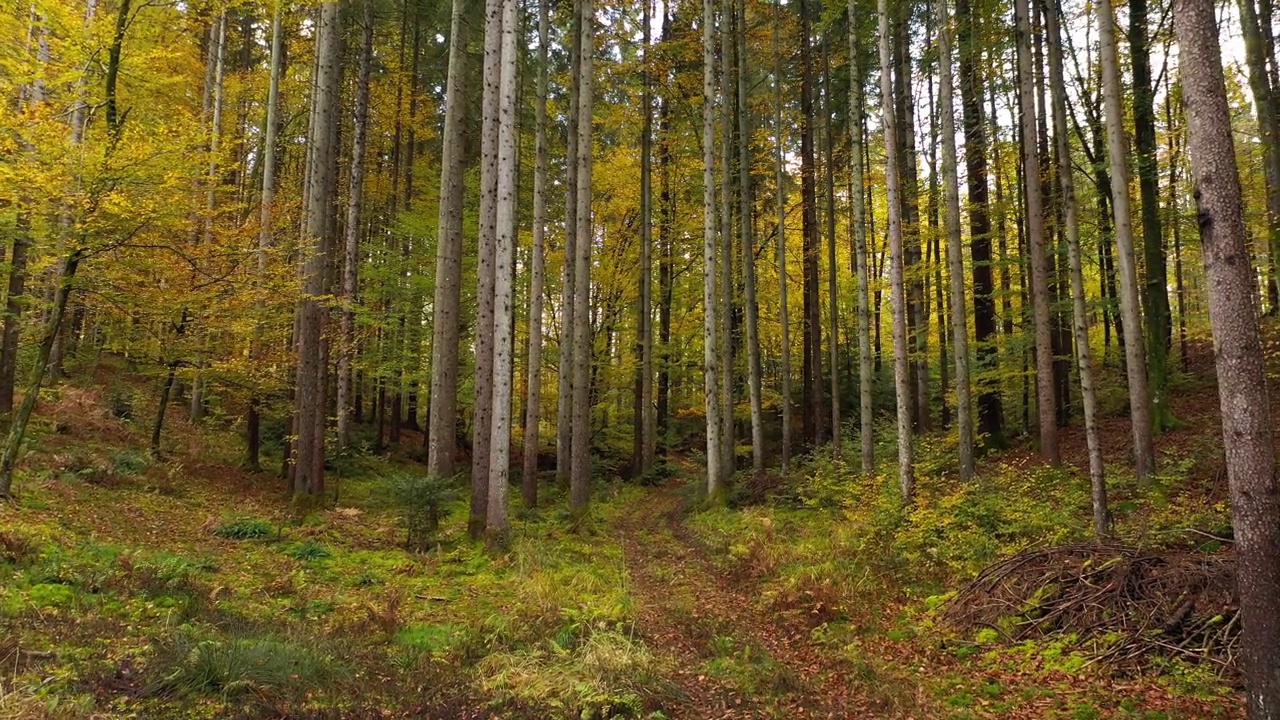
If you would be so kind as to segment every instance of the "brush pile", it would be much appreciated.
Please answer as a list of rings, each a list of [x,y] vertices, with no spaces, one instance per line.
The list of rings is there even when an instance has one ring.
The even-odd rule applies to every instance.
[[[1157,657],[1179,657],[1213,665],[1220,675],[1235,676],[1238,672],[1239,646],[1239,602],[1236,589],[1234,557],[1229,553],[1214,554],[1141,548],[1116,544],[1080,544],[1027,550],[989,567],[957,593],[943,608],[943,620],[960,631],[971,633],[988,627],[1009,643],[1049,636],[1073,638],[1079,650],[1092,655],[1094,660],[1117,666],[1142,666]]]

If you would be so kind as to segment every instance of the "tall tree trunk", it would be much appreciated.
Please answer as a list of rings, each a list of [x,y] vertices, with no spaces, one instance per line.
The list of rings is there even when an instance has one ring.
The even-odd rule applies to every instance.
[[[582,17],[575,0],[570,26],[569,81],[569,104],[566,122],[566,164],[565,237],[563,252],[561,310],[561,333],[559,350],[557,414],[557,480],[562,483],[570,482],[572,462],[573,403],[575,321],[575,285],[577,274],[577,249],[575,240],[577,232],[578,182],[578,122],[580,114]]]
[[[850,157],[852,191],[854,248],[858,303],[859,388],[859,420],[861,447],[861,468],[864,474],[874,471],[874,443],[872,394],[873,390],[873,364],[870,322],[870,298],[864,194],[863,133],[864,78],[860,64],[860,36],[857,31],[859,20],[856,0],[848,0],[848,20],[850,24],[850,95],[849,128],[851,148]]]
[[[1153,432],[1145,347],[1135,339],[1142,336],[1137,272],[1134,253],[1128,180],[1127,158],[1122,120],[1121,87],[1113,16],[1110,0],[1097,0],[1095,8],[1099,25],[1100,54],[1111,182],[1112,208],[1114,212],[1114,231],[1119,261],[1121,316],[1131,338],[1124,346],[1129,390],[1131,423],[1134,440],[1135,473],[1140,483],[1146,483],[1154,467]]]
[[[720,261],[718,267],[720,275],[719,289],[721,296],[719,311],[720,380],[722,471],[727,477],[736,470],[736,438],[734,388],[734,344],[733,249],[734,245],[733,222],[733,141],[736,100],[736,51],[733,5],[735,0],[721,0],[721,23],[719,31],[722,63],[721,74],[721,118],[722,122],[721,151],[722,190],[719,199],[721,203]]]
[[[542,369],[542,325],[545,259],[546,207],[546,188],[548,153],[546,128],[547,122],[549,15],[549,0],[538,0],[538,57],[535,120],[535,162],[533,192],[533,242],[531,264],[527,378],[523,452],[522,496],[525,507],[531,509],[537,506],[539,436]]]
[[[928,323],[924,282],[926,275],[922,268],[921,234],[914,92],[909,25],[910,7],[903,3],[895,6],[896,18],[893,24],[896,70],[895,77],[898,106],[896,137],[899,144],[898,156],[905,268],[904,273],[907,282],[908,334],[911,345],[911,395],[916,426],[922,432],[930,428],[928,340]]]
[[[942,137],[942,171],[945,188],[945,228],[949,274],[952,352],[954,356],[957,399],[956,427],[958,435],[959,467],[961,480],[967,482],[972,479],[974,467],[973,432],[967,326],[960,217],[953,80],[952,75],[952,34],[947,0],[938,0],[936,14],[939,25],[939,101],[940,133]]]
[[[1168,376],[1168,350],[1170,341],[1171,316],[1167,287],[1167,264],[1160,219],[1156,129],[1147,30],[1147,0],[1129,0],[1129,32],[1130,58],[1133,75],[1133,111],[1135,131],[1135,145],[1140,192],[1146,291],[1143,295],[1143,316],[1146,322],[1146,346],[1152,426],[1155,431],[1166,429],[1173,420],[1167,404]]]
[[[1275,461],[1266,375],[1253,298],[1250,257],[1246,248],[1242,200],[1213,3],[1206,0],[1180,0],[1173,15],[1179,45],[1184,100],[1187,109],[1188,149],[1204,253],[1210,321],[1213,335],[1236,550],[1239,560],[1236,583],[1240,594],[1245,683],[1250,720],[1280,719],[1280,492],[1275,481]]]
[[[894,365],[898,433],[899,481],[903,504],[912,502],[914,487],[912,440],[913,433],[908,340],[904,269],[902,214],[899,195],[901,191],[898,173],[897,136],[890,47],[890,26],[887,0],[878,0],[880,61],[881,65],[881,107],[885,144],[885,182],[887,197],[890,256],[891,298],[893,309]]]
[[[450,478],[455,472],[457,417],[458,356],[461,285],[462,232],[464,201],[464,163],[462,138],[465,118],[466,44],[468,22],[465,0],[454,0],[451,11],[449,48],[442,150],[434,297],[430,392],[427,434],[427,473],[434,478]]]
[[[1252,0],[1238,0],[1241,27],[1244,37],[1250,87],[1252,92],[1262,150],[1264,175],[1266,183],[1267,225],[1268,249],[1273,269],[1280,256],[1280,132],[1274,94],[1276,89],[1271,85],[1266,47],[1257,11]],[[1276,314],[1280,291],[1274,274],[1270,282],[1270,313]]]
[[[992,267],[992,226],[988,204],[989,191],[988,184],[987,145],[982,108],[984,94],[980,66],[980,53],[975,41],[974,12],[970,0],[956,0],[956,26],[958,50],[959,85],[962,103],[968,208],[972,267],[977,372],[989,377],[994,376],[998,361],[995,288]],[[979,383],[978,408],[978,431],[987,437],[986,443],[997,446],[1003,444],[1003,416],[999,380],[986,380]]]
[[[751,142],[753,136],[750,120],[748,71],[751,67],[747,55],[746,31],[746,0],[739,0],[736,7],[740,32],[736,33],[738,65],[737,86],[737,101],[739,170],[740,227],[743,258],[743,277],[752,449],[752,471],[757,474],[764,471],[764,433],[760,346],[759,341],[755,254],[753,196],[751,178],[753,163]]]
[[[338,448],[345,450],[350,444],[351,438],[350,418],[352,387],[352,367],[355,351],[355,305],[357,301],[357,278],[365,165],[364,160],[367,136],[369,91],[373,49],[373,18],[372,0],[363,2],[362,38],[353,121],[353,136],[348,183],[342,285],[343,309],[341,319],[337,396],[336,402]]]
[[[578,0],[580,7],[581,40],[580,45],[580,84],[577,129],[577,176],[574,302],[572,443],[571,494],[571,510],[576,518],[585,517],[590,494],[591,460],[591,373],[593,346],[590,318],[590,278],[592,235],[592,193],[594,58],[595,48],[594,5],[592,0]]]
[[[473,538],[479,538],[484,532],[488,507],[490,461],[493,415],[495,302],[496,262],[498,258],[497,234],[499,127],[501,69],[503,0],[485,0],[482,117],[490,119],[481,123],[481,195],[480,202],[475,339],[475,379],[469,532]]]
[[[213,45],[210,50],[214,70],[211,91],[211,118],[209,130],[207,173],[205,177],[205,205],[201,240],[206,246],[214,243],[214,229],[218,195],[218,187],[221,183],[219,159],[223,123],[225,62],[227,35],[227,19],[225,9],[218,18],[211,36]],[[201,349],[202,339],[197,338],[197,352],[191,386],[189,416],[194,422],[203,419],[205,407],[204,387],[205,381],[202,372],[204,362]],[[55,346],[56,365],[61,366],[59,344]]]
[[[295,393],[294,494],[317,496],[324,492],[325,437],[324,432],[326,412],[324,397],[326,374],[322,343],[325,313],[321,302],[327,291],[326,249],[332,244],[330,216],[333,210],[336,150],[332,128],[338,122],[339,94],[340,2],[326,2],[321,5],[317,45],[317,59],[312,112],[313,120],[308,143],[309,169],[306,197],[303,278],[303,295],[298,312],[297,335],[298,366]]]
[[[773,99],[775,118],[775,159],[777,234],[777,251],[779,283],[781,353],[781,392],[782,436],[781,461],[782,474],[786,475],[789,471],[792,442],[792,412],[791,367],[787,277],[786,239],[786,204],[783,139],[782,74],[783,67],[779,34],[781,0],[777,0],[773,7]]]
[[[1100,538],[1110,535],[1110,523],[1102,453],[1097,418],[1097,401],[1093,382],[1088,313],[1082,273],[1078,213],[1067,128],[1065,83],[1063,75],[1062,42],[1059,20],[1060,9],[1056,0],[1043,0],[1046,23],[1054,139],[1057,147],[1057,165],[1067,245],[1076,353],[1081,390],[1086,440],[1088,452],[1095,534]]]
[[[669,428],[671,345],[671,316],[673,293],[673,252],[671,235],[673,230],[675,214],[674,198],[671,188],[671,156],[670,111],[668,99],[664,96],[660,99],[659,118],[658,168],[660,181],[659,270],[659,340],[661,351],[658,377],[656,423],[656,431],[661,440],[663,458],[667,455]],[[668,41],[671,21],[667,7],[664,3],[663,11],[662,42]]]
[[[1034,319],[1037,401],[1040,453],[1049,464],[1058,466],[1060,459],[1058,447],[1052,337],[1050,323],[1050,299],[1044,216],[1039,155],[1036,148],[1038,131],[1036,125],[1028,0],[1017,0],[1015,7],[1018,39],[1017,46],[1021,116],[1021,141],[1023,154],[1028,240],[1031,268],[1031,291]]]
[[[709,498],[716,499],[720,494],[722,478],[721,461],[721,426],[719,392],[719,356],[717,338],[717,273],[714,127],[715,81],[714,11],[713,0],[703,0],[703,80],[702,115],[703,175],[704,197],[703,201],[704,223],[703,231],[704,385],[706,424],[707,491]]]
[[[801,110],[801,182],[803,269],[804,286],[803,303],[804,366],[805,430],[809,444],[815,448],[825,437],[822,370],[819,263],[820,244],[817,220],[817,203],[814,128],[813,74],[811,46],[811,16],[810,0],[800,0]]]
[[[492,422],[488,463],[488,490],[486,524],[486,538],[492,547],[502,547],[506,542],[509,530],[507,514],[507,491],[509,480],[511,435],[513,347],[514,259],[517,229],[517,193],[516,177],[518,172],[516,115],[519,110],[516,96],[520,35],[519,0],[501,0],[499,79],[497,113],[486,122],[498,125],[496,195],[495,199],[496,245],[493,334]]]
[[[257,278],[261,285],[259,293],[266,293],[267,254],[274,241],[274,202],[277,166],[277,141],[279,129],[279,86],[283,71],[284,35],[282,24],[283,6],[277,3],[273,16],[268,93],[264,131],[260,217],[257,260]],[[256,389],[249,403],[246,421],[247,449],[245,465],[251,472],[261,471],[260,454],[261,399]],[[253,353],[255,357],[260,356],[265,309],[264,301],[259,299],[255,305],[258,316],[254,330]]]
[[[824,164],[825,216],[826,221],[829,317],[827,330],[830,389],[831,446],[834,459],[840,459],[841,450],[840,425],[841,421],[840,404],[838,323],[839,319],[837,283],[835,203],[834,178],[834,145],[832,121],[832,88],[830,68],[830,53],[827,33],[824,31],[822,42],[822,126],[825,160]]]

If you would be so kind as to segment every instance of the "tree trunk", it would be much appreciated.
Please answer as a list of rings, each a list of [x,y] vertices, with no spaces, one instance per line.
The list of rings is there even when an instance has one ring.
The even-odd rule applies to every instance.
[[[498,253],[497,242],[498,145],[501,72],[502,22],[503,0],[486,0],[485,6],[482,117],[491,119],[481,123],[481,194],[480,201],[475,340],[475,376],[469,532],[473,538],[479,538],[485,529],[489,494],[489,477],[493,413],[495,302],[496,262]]]
[[[739,70],[737,80],[737,114],[739,130],[738,141],[739,163],[740,227],[743,258],[743,277],[752,450],[752,473],[761,474],[764,469],[764,434],[761,379],[762,374],[758,327],[758,311],[756,281],[753,201],[751,174],[753,163],[751,143],[753,135],[750,120],[748,70],[751,66],[747,59],[746,24],[746,0],[739,0],[736,10],[739,22],[739,31],[736,35]]]
[[[1060,9],[1056,0],[1043,0],[1046,23],[1054,138],[1057,146],[1059,184],[1067,245],[1076,353],[1081,390],[1090,475],[1095,534],[1100,538],[1110,535],[1110,523],[1102,453],[1097,420],[1097,403],[1093,380],[1087,304],[1083,281],[1079,235],[1078,213],[1066,120],[1066,92],[1063,74],[1062,41],[1059,20]]]
[[[462,138],[465,118],[466,41],[468,35],[465,0],[454,0],[451,11],[449,48],[441,165],[441,174],[435,278],[430,392],[427,429],[427,472],[430,477],[445,478],[454,476],[456,451],[459,324],[461,290],[461,265],[464,198],[464,163]]]
[[[1017,18],[1017,48],[1021,113],[1021,142],[1023,155],[1028,239],[1031,268],[1031,292],[1034,320],[1037,408],[1041,456],[1052,466],[1060,463],[1057,432],[1053,345],[1051,332],[1049,278],[1042,196],[1040,161],[1036,146],[1038,133],[1035,115],[1034,84],[1030,43],[1031,35],[1028,0],[1017,0],[1015,7]]]
[[[828,326],[828,354],[830,385],[831,443],[833,458],[840,459],[841,450],[840,425],[841,421],[840,404],[838,323],[839,317],[837,283],[835,203],[834,178],[834,134],[831,120],[832,110],[832,88],[830,68],[830,54],[827,35],[824,31],[822,43],[823,85],[822,121],[825,150],[824,176],[827,247],[829,321]]]
[[[1168,350],[1170,341],[1171,316],[1167,287],[1167,263],[1160,220],[1156,130],[1147,31],[1147,0],[1129,0],[1129,33],[1130,57],[1133,75],[1133,111],[1135,131],[1135,145],[1140,192],[1146,291],[1143,295],[1143,316],[1146,322],[1146,346],[1152,428],[1156,431],[1167,429],[1173,420],[1167,405],[1168,365]]]
[[[786,240],[786,200],[783,155],[783,111],[781,91],[783,65],[779,38],[780,10],[779,3],[775,1],[772,34],[774,62],[773,73],[773,100],[775,116],[775,157],[777,236],[777,250],[779,285],[781,350],[781,396],[782,432],[781,469],[784,476],[789,472],[792,442],[791,377],[791,367],[787,275]]]
[[[531,509],[537,507],[539,435],[542,369],[542,325],[545,259],[546,207],[546,184],[548,153],[546,128],[547,120],[549,16],[549,0],[538,0],[538,59],[535,122],[535,161],[533,195],[533,242],[531,264],[526,403],[523,451],[522,494],[525,507]]]
[[[580,4],[580,85],[577,126],[576,228],[575,251],[573,366],[573,397],[570,488],[571,492],[571,511],[578,520],[585,516],[590,495],[591,463],[591,373],[593,346],[590,318],[590,279],[592,236],[592,193],[594,57],[595,50],[594,5],[592,0],[577,0]]]
[[[894,369],[897,411],[899,471],[899,482],[903,504],[912,503],[914,484],[912,437],[913,433],[906,301],[905,292],[902,215],[899,195],[901,191],[898,170],[895,109],[890,48],[890,27],[887,0],[878,0],[881,74],[881,108],[885,142],[885,182],[887,197],[890,256],[891,298],[893,309]]]
[[[566,122],[566,160],[565,239],[563,251],[561,308],[561,333],[559,351],[557,416],[557,481],[563,483],[570,482],[572,460],[572,414],[573,404],[575,316],[575,284],[577,272],[577,250],[576,246],[578,193],[577,181],[578,163],[578,125],[580,101],[582,22],[581,14],[575,3],[570,25],[569,82],[569,104]]]
[[[848,17],[850,24],[850,95],[849,128],[851,146],[850,157],[852,192],[854,249],[858,302],[859,389],[859,419],[861,450],[861,468],[863,473],[871,473],[874,469],[874,443],[872,394],[873,390],[873,364],[870,321],[870,298],[864,194],[863,133],[864,78],[860,63],[860,37],[856,29],[859,19],[855,0],[849,0]]]
[[[720,196],[721,208],[720,258],[718,267],[720,275],[719,289],[721,296],[719,309],[720,327],[718,338],[720,357],[719,362],[721,437],[721,470],[727,477],[736,470],[736,439],[734,389],[734,346],[733,247],[733,121],[735,114],[736,75],[735,56],[733,0],[722,0],[720,32],[722,65],[721,82],[721,117],[722,121],[721,154],[722,187]]]
[[[713,0],[703,0],[703,103],[702,114],[703,176],[704,196],[703,201],[704,223],[703,231],[704,385],[706,421],[707,496],[714,500],[719,496],[721,487],[721,427],[718,372],[717,329],[717,283],[714,124],[715,80],[713,27],[714,21]]]
[[[1121,315],[1131,339],[1124,346],[1129,389],[1131,424],[1134,437],[1135,472],[1139,482],[1145,484],[1154,468],[1154,455],[1152,441],[1152,422],[1145,349],[1135,338],[1141,338],[1141,326],[1138,278],[1135,264],[1128,180],[1127,157],[1122,120],[1122,95],[1114,29],[1114,20],[1110,0],[1097,0],[1095,7],[1099,25],[1100,57],[1102,72],[1115,239],[1119,261]]]
[[[951,334],[957,396],[956,428],[958,435],[959,467],[961,480],[967,482],[972,479],[974,468],[973,433],[969,371],[967,321],[963,267],[956,143],[955,112],[953,96],[951,29],[947,0],[938,0],[936,13],[939,24],[939,101],[940,133],[942,137],[942,171],[945,188],[945,230],[947,241],[947,258],[950,278]]]
[[[341,317],[336,415],[337,435],[339,448],[344,450],[350,445],[351,437],[350,421],[352,386],[352,367],[355,350],[355,305],[357,301],[357,286],[365,153],[368,124],[369,89],[372,61],[374,24],[372,0],[363,2],[363,29],[353,121],[353,137],[347,202],[342,283],[343,310]]]
[[[516,115],[519,110],[516,98],[518,67],[518,41],[520,34],[519,0],[501,0],[499,81],[497,111],[485,124],[496,124],[498,128],[495,211],[496,229],[496,250],[493,331],[492,423],[488,464],[488,485],[486,535],[490,547],[502,547],[506,542],[509,530],[507,514],[507,492],[509,481],[513,351],[514,256],[517,228],[516,176],[518,172]]]
[[[1280,719],[1280,494],[1275,481],[1275,464],[1266,375],[1252,291],[1251,262],[1246,246],[1242,199],[1213,3],[1206,0],[1180,0],[1174,13],[1188,126],[1188,148],[1204,254],[1209,308],[1221,405],[1222,427],[1238,562],[1237,585],[1240,594],[1245,683],[1250,720]]]
[[[305,231],[303,261],[303,295],[298,312],[297,371],[295,398],[294,495],[319,496],[324,491],[325,440],[324,431],[326,412],[324,397],[326,375],[322,339],[325,313],[321,302],[327,291],[327,272],[326,251],[331,244],[329,216],[333,211],[336,150],[332,128],[338,121],[339,97],[340,2],[326,2],[321,5],[317,44],[317,59],[312,112],[313,120],[308,143],[309,166],[305,208]]]

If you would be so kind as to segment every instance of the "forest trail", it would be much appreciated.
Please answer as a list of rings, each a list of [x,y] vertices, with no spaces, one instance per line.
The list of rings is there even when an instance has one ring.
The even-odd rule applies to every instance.
[[[810,628],[799,619],[761,609],[757,590],[750,581],[736,579],[714,565],[683,523],[687,502],[684,480],[676,479],[650,493],[620,516],[617,529],[637,603],[638,630],[648,645],[672,660],[678,718],[883,718],[865,698],[859,696],[845,666],[820,651],[810,639]]]

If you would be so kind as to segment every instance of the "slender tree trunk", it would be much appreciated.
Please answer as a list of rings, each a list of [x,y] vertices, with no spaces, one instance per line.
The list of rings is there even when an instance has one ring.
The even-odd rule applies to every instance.
[[[1280,125],[1277,121],[1277,114],[1274,94],[1276,90],[1271,83],[1267,65],[1267,54],[1259,19],[1253,0],[1238,0],[1240,22],[1244,37],[1250,87],[1252,92],[1262,150],[1263,167],[1266,184],[1268,249],[1273,269],[1280,256]],[[1271,314],[1277,313],[1277,282],[1273,275],[1271,282]]]
[[[461,265],[464,194],[464,161],[462,143],[465,116],[466,52],[467,25],[466,0],[454,0],[451,11],[449,48],[441,165],[441,173],[435,279],[430,391],[427,434],[427,473],[436,479],[454,476],[456,450],[459,323],[461,292]]]
[[[1137,270],[1135,265],[1128,180],[1127,157],[1122,120],[1121,87],[1113,16],[1110,0],[1097,0],[1095,5],[1099,26],[1100,54],[1111,182],[1112,207],[1114,212],[1114,230],[1119,262],[1121,313],[1124,327],[1129,330],[1130,340],[1124,345],[1129,390],[1131,422],[1134,439],[1135,473],[1140,483],[1146,483],[1154,468],[1153,431],[1145,349],[1142,343],[1134,339],[1142,337]]]
[[[314,83],[313,118],[309,141],[309,165],[305,210],[305,227],[303,271],[303,295],[298,313],[297,372],[295,398],[294,495],[320,496],[324,490],[325,439],[324,430],[326,411],[324,396],[326,377],[322,338],[325,313],[321,302],[327,291],[326,249],[331,245],[329,217],[333,210],[334,164],[336,152],[332,127],[338,120],[339,92],[340,2],[326,2],[321,5],[317,44],[316,78]]]
[[[1129,0],[1129,41],[1133,80],[1132,94],[1136,152],[1140,194],[1146,293],[1142,294],[1146,334],[1147,373],[1153,432],[1165,429],[1173,422],[1167,405],[1168,365],[1171,319],[1167,287],[1167,263],[1160,220],[1156,130],[1147,30],[1147,0]],[[1134,339],[1142,336],[1135,332]]]
[[[782,432],[781,469],[785,476],[789,471],[792,440],[791,375],[790,343],[787,280],[786,235],[786,201],[783,156],[783,123],[781,91],[782,83],[782,66],[781,46],[779,40],[780,0],[773,5],[773,52],[774,58],[773,99],[775,118],[775,160],[777,228],[781,348],[781,396]]]
[[[1246,248],[1242,198],[1225,87],[1214,4],[1205,0],[1178,0],[1173,16],[1179,45],[1184,100],[1187,109],[1188,149],[1204,253],[1210,321],[1213,333],[1227,469],[1238,563],[1237,584],[1240,595],[1245,684],[1250,720],[1280,719],[1280,492],[1275,481],[1275,460],[1265,369],[1252,291],[1251,262]]]
[[[947,0],[938,0],[936,13],[939,24],[939,101],[940,133],[942,137],[942,171],[945,188],[945,227],[949,273],[952,351],[954,356],[957,399],[956,427],[958,435],[959,467],[961,480],[967,482],[972,479],[974,468],[973,429],[969,372],[969,356],[960,217],[953,80],[952,75],[952,34]]]
[[[810,446],[815,447],[823,441],[825,434],[822,370],[819,263],[820,244],[817,211],[816,168],[814,142],[814,124],[813,77],[811,45],[811,12],[809,0],[801,0],[799,6],[800,21],[801,103],[801,185],[804,294],[803,298],[804,362],[805,432]]]
[[[580,45],[580,84],[577,129],[577,195],[575,252],[576,256],[574,290],[573,385],[571,495],[571,509],[575,517],[580,519],[585,516],[590,495],[591,459],[591,373],[593,346],[590,318],[590,278],[592,235],[592,193],[594,58],[595,48],[594,5],[592,0],[578,0],[580,7],[581,40]]]
[[[214,230],[218,188],[221,183],[219,161],[223,121],[225,61],[227,36],[227,19],[225,9],[219,16],[212,34],[213,45],[210,51],[214,70],[211,91],[211,123],[209,129],[208,158],[202,240],[206,246],[214,243]],[[205,380],[202,373],[203,361],[201,348],[202,338],[197,338],[197,354],[191,388],[189,416],[194,421],[199,421],[204,417],[205,403],[204,390]],[[55,355],[59,357],[55,364],[60,366],[60,352],[55,345]]]
[[[372,0],[363,2],[362,38],[353,121],[353,136],[346,216],[342,285],[343,307],[340,330],[341,334],[336,401],[338,447],[344,450],[350,445],[351,437],[350,419],[352,387],[352,367],[355,350],[355,305],[357,301],[357,278],[365,165],[364,160],[367,137],[369,92],[373,47],[373,18]]]
[[[864,194],[863,133],[864,78],[860,64],[860,36],[856,30],[859,20],[856,0],[849,0],[848,14],[851,30],[849,38],[850,76],[850,95],[849,128],[851,146],[850,157],[852,191],[854,248],[858,303],[859,393],[859,420],[861,447],[861,467],[863,474],[874,471],[874,443],[872,394],[873,390],[873,364],[870,321],[870,298]]]
[[[491,449],[488,461],[488,488],[486,534],[491,547],[505,546],[509,530],[507,514],[507,490],[509,482],[513,353],[514,252],[516,243],[517,217],[516,177],[518,172],[516,116],[519,108],[516,97],[520,27],[519,16],[520,0],[501,0],[500,35],[500,76],[496,114],[486,122],[498,124],[495,209],[496,229],[496,255],[494,292]]]
[[[974,39],[974,11],[969,0],[956,0],[956,26],[958,50],[959,85],[962,103],[967,192],[972,269],[977,372],[990,377],[996,373],[998,361],[995,289],[992,267],[992,225],[988,204],[989,190],[988,181],[987,146],[982,109],[984,95],[980,67],[980,54]],[[998,446],[1003,444],[1003,414],[999,381],[987,380],[979,383],[978,406],[978,431],[984,435],[988,444]]]
[[[739,170],[740,227],[743,258],[743,274],[744,296],[752,450],[752,470],[756,475],[764,471],[764,436],[760,346],[759,341],[755,254],[753,198],[751,176],[753,163],[751,142],[753,135],[750,121],[748,72],[751,67],[747,55],[746,30],[746,1],[739,0],[736,7],[739,23],[739,31],[736,35],[738,64],[737,85],[737,101]]]
[[[30,376],[18,411],[11,424],[3,453],[0,457],[0,498],[10,497],[12,493],[12,478],[27,426],[39,396],[39,392],[50,371],[50,361],[54,343],[58,336],[75,275],[83,255],[83,250],[76,250],[60,263],[60,272],[52,306],[40,345],[37,359]]]
[[[1082,272],[1078,212],[1067,129],[1065,81],[1063,75],[1062,42],[1059,20],[1060,9],[1056,0],[1043,0],[1046,22],[1054,139],[1057,146],[1058,161],[1057,165],[1067,245],[1076,353],[1081,389],[1086,440],[1088,452],[1095,534],[1100,538],[1110,535],[1110,519],[1100,438],[1097,420],[1097,402],[1094,388],[1089,333],[1089,319]]]
[[[545,259],[546,207],[546,187],[548,154],[546,129],[547,121],[549,14],[549,0],[538,0],[538,58],[535,121],[535,161],[533,195],[533,243],[531,264],[526,406],[523,455],[522,495],[525,508],[537,507],[539,435],[542,369],[542,325]]]
[[[719,357],[717,339],[717,287],[714,125],[715,77],[714,15],[713,0],[703,0],[703,95],[702,121],[704,211],[703,244],[704,361],[704,384],[706,423],[707,490],[709,499],[715,500],[720,494],[722,478],[721,469],[721,423],[718,390]]]
[[[257,260],[257,275],[259,283],[264,284],[258,292],[266,294],[265,281],[267,274],[267,252],[274,243],[274,202],[277,166],[277,142],[279,127],[279,85],[283,73],[284,35],[282,24],[283,4],[277,4],[273,15],[270,68],[263,148],[260,220]],[[250,400],[246,421],[247,446],[246,467],[253,472],[261,471],[260,455],[261,399],[256,390]],[[258,318],[255,324],[253,355],[260,356],[265,310],[265,304],[260,298],[256,304]]]
[[[575,284],[577,273],[577,249],[576,245],[577,221],[578,124],[580,102],[582,35],[581,26],[582,16],[575,3],[570,26],[571,35],[569,65],[570,98],[566,126],[566,167],[565,242],[563,250],[561,310],[561,334],[559,351],[557,421],[557,480],[562,483],[570,482],[572,460],[572,414],[573,404],[575,317]]]
[[[1030,43],[1031,35],[1028,0],[1016,0],[1015,5],[1017,19],[1019,82],[1021,113],[1021,141],[1023,154],[1028,240],[1031,268],[1031,294],[1034,318],[1037,404],[1041,456],[1052,465],[1060,464],[1057,431],[1053,346],[1050,322],[1050,303],[1049,280],[1039,155],[1036,148],[1038,132],[1035,115],[1034,84]]]
[[[837,283],[835,203],[834,178],[834,136],[831,118],[832,112],[832,89],[830,67],[830,54],[827,35],[824,33],[822,43],[822,74],[823,94],[822,111],[823,115],[822,126],[825,149],[824,173],[827,250],[829,315],[828,322],[828,355],[830,384],[831,442],[833,457],[840,459],[841,449],[840,426],[841,421],[840,404],[838,323],[839,317]]]
[[[496,262],[498,258],[497,235],[498,154],[500,93],[503,0],[486,0],[484,42],[482,117],[490,119],[481,123],[481,197],[480,202],[475,343],[475,395],[473,415],[473,443],[469,532],[473,538],[479,538],[485,529],[489,492],[489,477],[493,414],[495,302]]]
[[[881,74],[881,108],[885,142],[885,183],[887,196],[890,255],[891,298],[893,309],[894,369],[897,411],[899,472],[900,491],[904,504],[912,503],[914,486],[912,439],[913,432],[907,323],[907,312],[905,292],[902,214],[899,195],[901,191],[898,172],[897,133],[890,47],[890,27],[887,0],[878,0]]]

